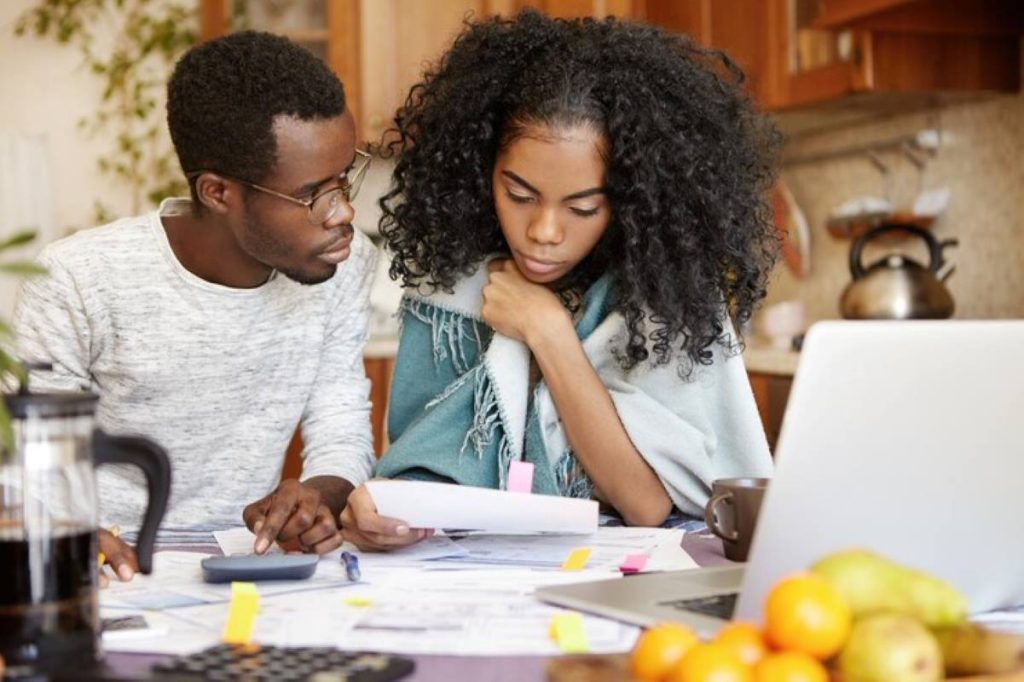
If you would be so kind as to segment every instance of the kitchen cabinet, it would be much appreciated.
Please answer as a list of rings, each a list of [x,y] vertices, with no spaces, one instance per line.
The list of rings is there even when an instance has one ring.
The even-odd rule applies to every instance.
[[[746,72],[748,90],[762,108],[773,111],[805,110],[809,107],[898,110],[934,103],[936,99],[992,92],[1014,92],[1020,90],[1020,37],[1024,29],[1024,5],[1018,0],[705,0],[385,0],[252,0],[242,3],[225,0],[200,0],[202,37],[209,38],[243,26],[286,34],[320,55],[342,78],[363,141],[377,141],[415,82],[458,33],[466,16],[512,15],[527,6],[561,17],[613,15],[647,22],[693,36],[698,43],[727,52]]]
[[[287,1],[256,0],[240,3],[229,0],[200,0],[201,38],[207,39],[243,28],[266,30],[286,36],[305,46],[319,56],[339,75],[345,86],[349,107],[357,122],[361,142],[376,142],[391,124],[392,116],[429,64],[441,54],[459,32],[466,17],[513,13],[526,3],[515,0],[300,0]]]
[[[364,359],[364,366],[371,385],[370,399],[372,404],[371,419],[375,454],[379,457],[387,446],[386,415],[391,383],[394,367],[394,357],[388,356],[386,357],[368,357]]]
[[[304,46],[318,56],[336,72],[344,83],[349,106],[357,121],[361,120],[362,96],[359,74],[361,41],[359,29],[361,1],[357,0],[226,0],[199,0],[200,40],[208,40],[236,30],[250,29],[267,31],[285,36]]]
[[[1020,88],[1020,37],[1024,29],[1024,5],[1015,0],[748,0],[638,0],[633,15],[666,28],[690,34],[703,45],[727,51],[747,73],[749,91],[763,109],[780,112],[806,111],[818,118],[821,113],[858,116],[862,111],[892,113],[934,104],[938,100],[959,98],[993,92],[1017,92]]]
[[[288,2],[256,0],[240,3],[229,0],[200,0],[201,38],[208,39],[242,28],[266,30],[287,36],[305,46],[323,59],[339,76],[345,85],[349,106],[357,121],[360,141],[376,143],[391,124],[393,115],[428,66],[442,54],[462,28],[464,20],[470,16],[512,15],[529,6],[554,16],[633,16],[637,0],[295,0]]]
[[[391,381],[394,367],[394,356],[364,357],[364,368],[371,383],[370,399],[372,404],[371,421],[375,455],[379,457],[387,446],[386,429],[386,414]],[[282,475],[282,479],[299,477],[302,469],[301,453],[303,445],[300,431],[297,428],[286,452]]]
[[[764,372],[748,371],[748,376],[770,449],[774,455],[789,395],[792,385],[792,376]]]
[[[352,32],[358,34],[361,45],[358,79],[361,99],[362,116],[358,118],[362,139],[370,142],[379,140],[383,132],[391,126],[394,113],[405,100],[411,87],[420,80],[427,67],[440,56],[458,34],[467,15],[484,16],[492,13],[493,2],[482,0],[367,0],[359,3],[360,23]]]
[[[782,33],[784,41],[779,47],[786,60],[781,66],[785,71],[771,108],[790,108],[859,93],[979,92],[1016,91],[1020,89],[1020,35],[1024,25],[1024,9],[1017,0],[977,0],[969,3],[947,0],[789,0],[785,3],[773,0],[778,5],[789,5],[790,17],[780,14],[774,21],[788,20],[791,29]]]

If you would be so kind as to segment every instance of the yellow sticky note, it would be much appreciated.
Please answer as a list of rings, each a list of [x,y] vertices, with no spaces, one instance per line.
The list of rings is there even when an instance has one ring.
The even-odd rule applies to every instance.
[[[571,612],[564,612],[552,615],[549,631],[549,635],[563,653],[586,653],[589,649],[584,631],[581,613]]]
[[[98,565],[101,569],[106,562],[106,556],[101,550],[98,554]],[[119,528],[116,524],[109,529],[110,534],[115,538],[119,536]]]
[[[568,571],[582,570],[585,566],[591,553],[591,549],[587,548],[577,548],[572,551],[562,565],[560,569]]]
[[[233,582],[231,589],[232,594],[227,621],[223,637],[225,643],[232,644],[248,644],[251,640],[255,620],[259,607],[259,595],[254,583],[244,582]]]
[[[350,606],[361,608],[367,608],[373,604],[373,600],[366,597],[352,596],[345,599],[345,603]]]

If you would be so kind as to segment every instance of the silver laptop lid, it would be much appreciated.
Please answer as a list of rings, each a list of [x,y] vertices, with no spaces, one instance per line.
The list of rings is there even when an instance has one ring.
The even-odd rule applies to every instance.
[[[859,545],[946,578],[966,594],[974,612],[1024,601],[1024,321],[954,321],[874,322],[819,322],[807,334],[776,453],[776,475],[763,504],[736,616],[759,621],[765,594],[778,577],[804,569],[829,551]]]

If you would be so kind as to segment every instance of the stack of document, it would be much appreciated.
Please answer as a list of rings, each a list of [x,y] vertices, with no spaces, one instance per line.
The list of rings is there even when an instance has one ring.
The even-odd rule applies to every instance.
[[[459,528],[464,530],[443,532],[410,547],[387,553],[362,553],[350,545],[342,548],[360,555],[361,581],[349,582],[337,551],[322,557],[316,574],[308,580],[259,583],[260,605],[253,641],[284,646],[333,646],[345,649],[415,654],[492,655],[555,655],[560,649],[549,637],[550,618],[563,610],[540,602],[531,595],[539,586],[608,578],[617,574],[627,556],[647,556],[646,570],[678,570],[696,566],[681,548],[682,531],[656,528],[597,527],[596,502],[422,483],[374,482],[373,498],[383,514],[407,521],[412,527]],[[114,582],[100,594],[104,617],[144,614],[148,628],[116,632],[103,640],[106,650],[185,654],[220,642],[227,613],[231,586],[202,583],[201,553],[161,552],[155,556],[154,574],[123,583]],[[583,626],[589,650],[598,654],[629,650],[637,635],[637,627],[585,614]],[[245,528],[214,533],[224,554],[252,554],[254,536]],[[479,507],[464,506],[461,516],[452,512],[460,503],[483,492],[489,497],[485,508],[496,513],[483,517]],[[582,570],[561,570],[569,554],[588,549]],[[433,498],[435,485],[446,489],[443,505]],[[402,514],[388,499],[392,491]],[[561,531],[537,533],[538,527]]]

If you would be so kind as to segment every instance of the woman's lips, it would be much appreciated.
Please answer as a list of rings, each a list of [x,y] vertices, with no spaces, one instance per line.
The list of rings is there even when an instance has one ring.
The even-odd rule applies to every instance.
[[[548,275],[559,270],[562,266],[562,262],[541,260],[529,257],[524,254],[520,254],[521,263],[524,269],[536,275]]]

